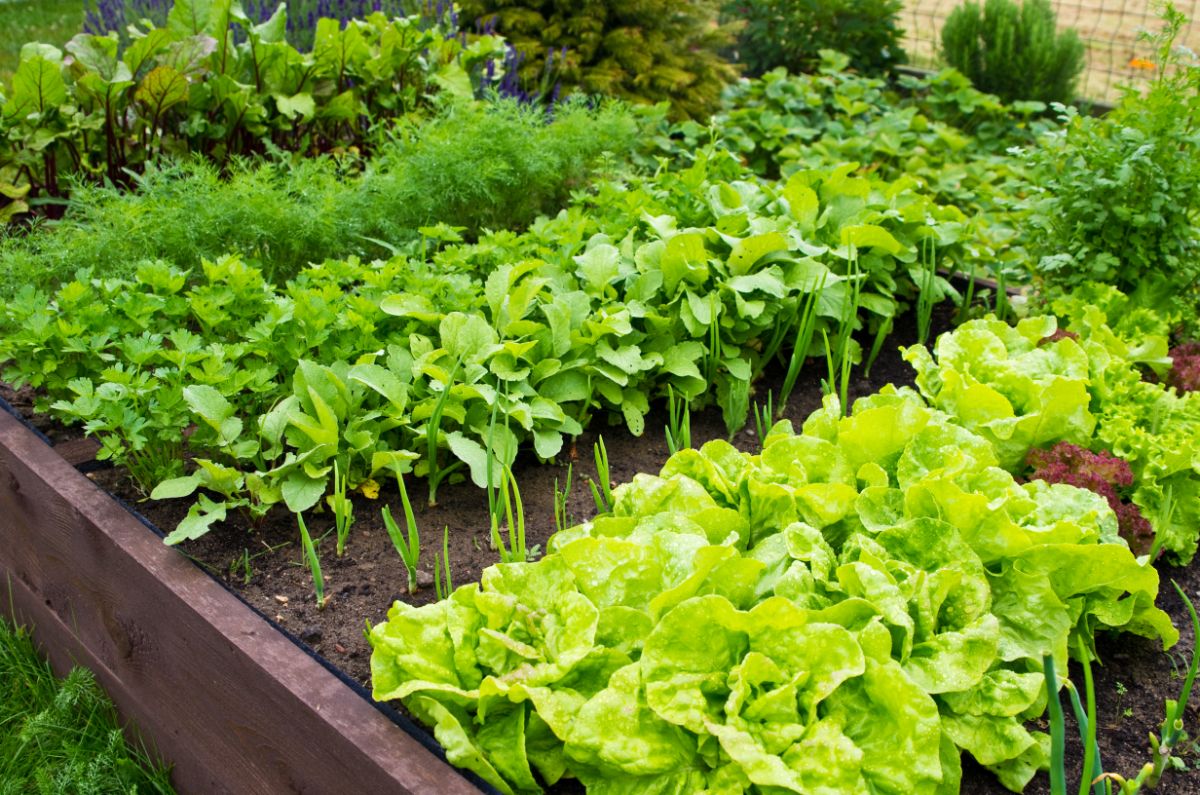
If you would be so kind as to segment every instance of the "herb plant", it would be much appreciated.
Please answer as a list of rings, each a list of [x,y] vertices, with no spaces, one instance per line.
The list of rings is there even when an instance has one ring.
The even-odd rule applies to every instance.
[[[1086,47],[1074,29],[1058,30],[1056,14],[1048,0],[986,0],[982,4],[968,0],[952,11],[946,19],[941,32],[942,54],[945,61],[968,77],[978,90],[998,95],[1005,102],[1020,100],[1067,103],[1074,101],[1077,80],[1085,64]]]
[[[1051,290],[1072,290],[1094,280],[1108,283],[1131,295],[1138,304],[1166,313],[1175,312],[1194,327],[1200,282],[1200,260],[1194,220],[1200,204],[1200,106],[1194,99],[1200,92],[1200,66],[1176,43],[1186,19],[1170,2],[1160,6],[1164,28],[1146,40],[1153,47],[1155,74],[1143,93],[1129,86],[1117,109],[1103,118],[1093,118],[1062,107],[1062,130],[1045,136],[1029,156],[1043,192],[1031,219],[1042,231],[1031,246],[1037,259],[1036,274]]]

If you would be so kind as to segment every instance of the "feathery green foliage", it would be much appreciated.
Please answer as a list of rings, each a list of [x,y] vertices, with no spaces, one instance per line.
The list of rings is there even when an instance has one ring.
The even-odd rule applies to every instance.
[[[781,66],[793,72],[813,72],[821,64],[821,50],[834,50],[847,54],[853,68],[864,73],[886,72],[906,58],[900,42],[904,32],[896,25],[903,6],[902,0],[726,0],[723,13],[728,19],[746,21],[738,39],[737,56],[750,74],[758,76]]]
[[[947,18],[942,31],[943,56],[949,64],[965,74],[977,88],[1011,102],[1018,99],[1065,103],[1073,100],[1077,81],[1085,63],[1085,46],[1074,29],[1057,32],[1055,14],[1048,0],[1025,0],[1021,6],[1010,0],[987,0],[983,6],[969,1],[956,8]]]
[[[65,679],[56,679],[49,665],[41,659],[27,631],[0,619],[0,794],[13,795],[19,793],[99,795],[116,792],[173,793],[166,770],[156,769],[144,752],[126,745],[114,710],[89,670],[75,667]]]
[[[547,59],[553,52],[563,91],[616,97],[641,104],[669,100],[675,117],[703,118],[716,109],[722,88],[737,76],[737,69],[719,53],[733,42],[736,26],[719,24],[717,0],[603,0],[463,0],[463,27],[495,24],[496,32],[506,37],[525,57],[521,72],[524,78],[536,83],[545,68]],[[565,64],[560,60],[565,46]]]
[[[471,235],[484,228],[519,230],[540,214],[552,214],[609,162],[622,163],[635,145],[640,124],[627,106],[612,102],[593,109],[578,101],[558,106],[551,120],[541,111],[506,102],[451,106],[429,121],[409,126],[365,165],[351,159],[297,158],[285,162],[235,161],[226,175],[202,158],[154,167],[138,179],[135,191],[89,184],[75,186],[66,218],[25,233],[0,234],[0,295],[9,295],[25,283],[48,288],[86,267],[98,276],[131,276],[144,261],[162,259],[182,268],[198,269],[201,263],[234,252],[264,271],[270,280],[282,282],[311,262],[346,256],[382,257],[407,244],[417,245],[421,226],[442,222],[465,228]]]
[[[484,229],[515,229],[526,226],[540,214],[552,213],[565,204],[572,191],[585,187],[606,151],[622,161],[637,145],[638,124],[626,105],[606,102],[593,109],[582,101],[569,101],[555,107],[550,121],[544,109],[522,105],[510,100],[492,104],[451,105],[436,119],[401,130],[382,152],[378,175],[364,186],[373,212],[409,228],[440,223],[463,227],[472,235]]]

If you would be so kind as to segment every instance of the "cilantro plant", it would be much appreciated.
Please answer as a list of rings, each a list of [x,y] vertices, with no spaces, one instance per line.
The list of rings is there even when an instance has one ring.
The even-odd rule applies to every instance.
[[[1175,45],[1186,19],[1170,2],[1160,5],[1164,28],[1145,40],[1153,47],[1155,74],[1144,91],[1129,86],[1116,110],[1099,119],[1061,107],[1062,129],[1044,137],[1028,154],[1042,192],[1031,220],[1043,233],[1033,238],[1033,253],[1037,258],[1036,275],[1052,290],[1070,290],[1093,280],[1111,284],[1134,297],[1140,305],[1178,314],[1194,327],[1200,287],[1200,261],[1195,221],[1200,205],[1200,70],[1192,53]]]

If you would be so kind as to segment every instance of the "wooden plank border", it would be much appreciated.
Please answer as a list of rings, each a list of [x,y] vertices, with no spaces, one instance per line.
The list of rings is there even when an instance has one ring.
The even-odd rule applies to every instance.
[[[407,795],[478,795],[481,789],[444,762],[430,738],[419,730],[409,733],[252,609],[152,533],[137,518],[84,477],[19,420],[0,409],[0,591],[0,610],[33,627],[34,636],[59,672],[79,663],[92,669],[124,718],[134,722],[151,747],[174,765],[173,782],[182,793],[312,793],[380,792]]]

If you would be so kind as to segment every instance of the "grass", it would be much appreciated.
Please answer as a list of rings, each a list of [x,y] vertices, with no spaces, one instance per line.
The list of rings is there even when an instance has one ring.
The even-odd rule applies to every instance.
[[[144,752],[129,747],[122,734],[115,711],[89,670],[75,667],[65,679],[57,679],[47,663],[41,659],[26,629],[12,627],[0,618],[0,795],[64,793],[172,793],[168,771],[154,765]]]
[[[83,28],[83,2],[79,0],[0,0],[0,82],[8,85],[19,62],[19,53],[24,44],[31,41],[42,41],[60,47]]]

